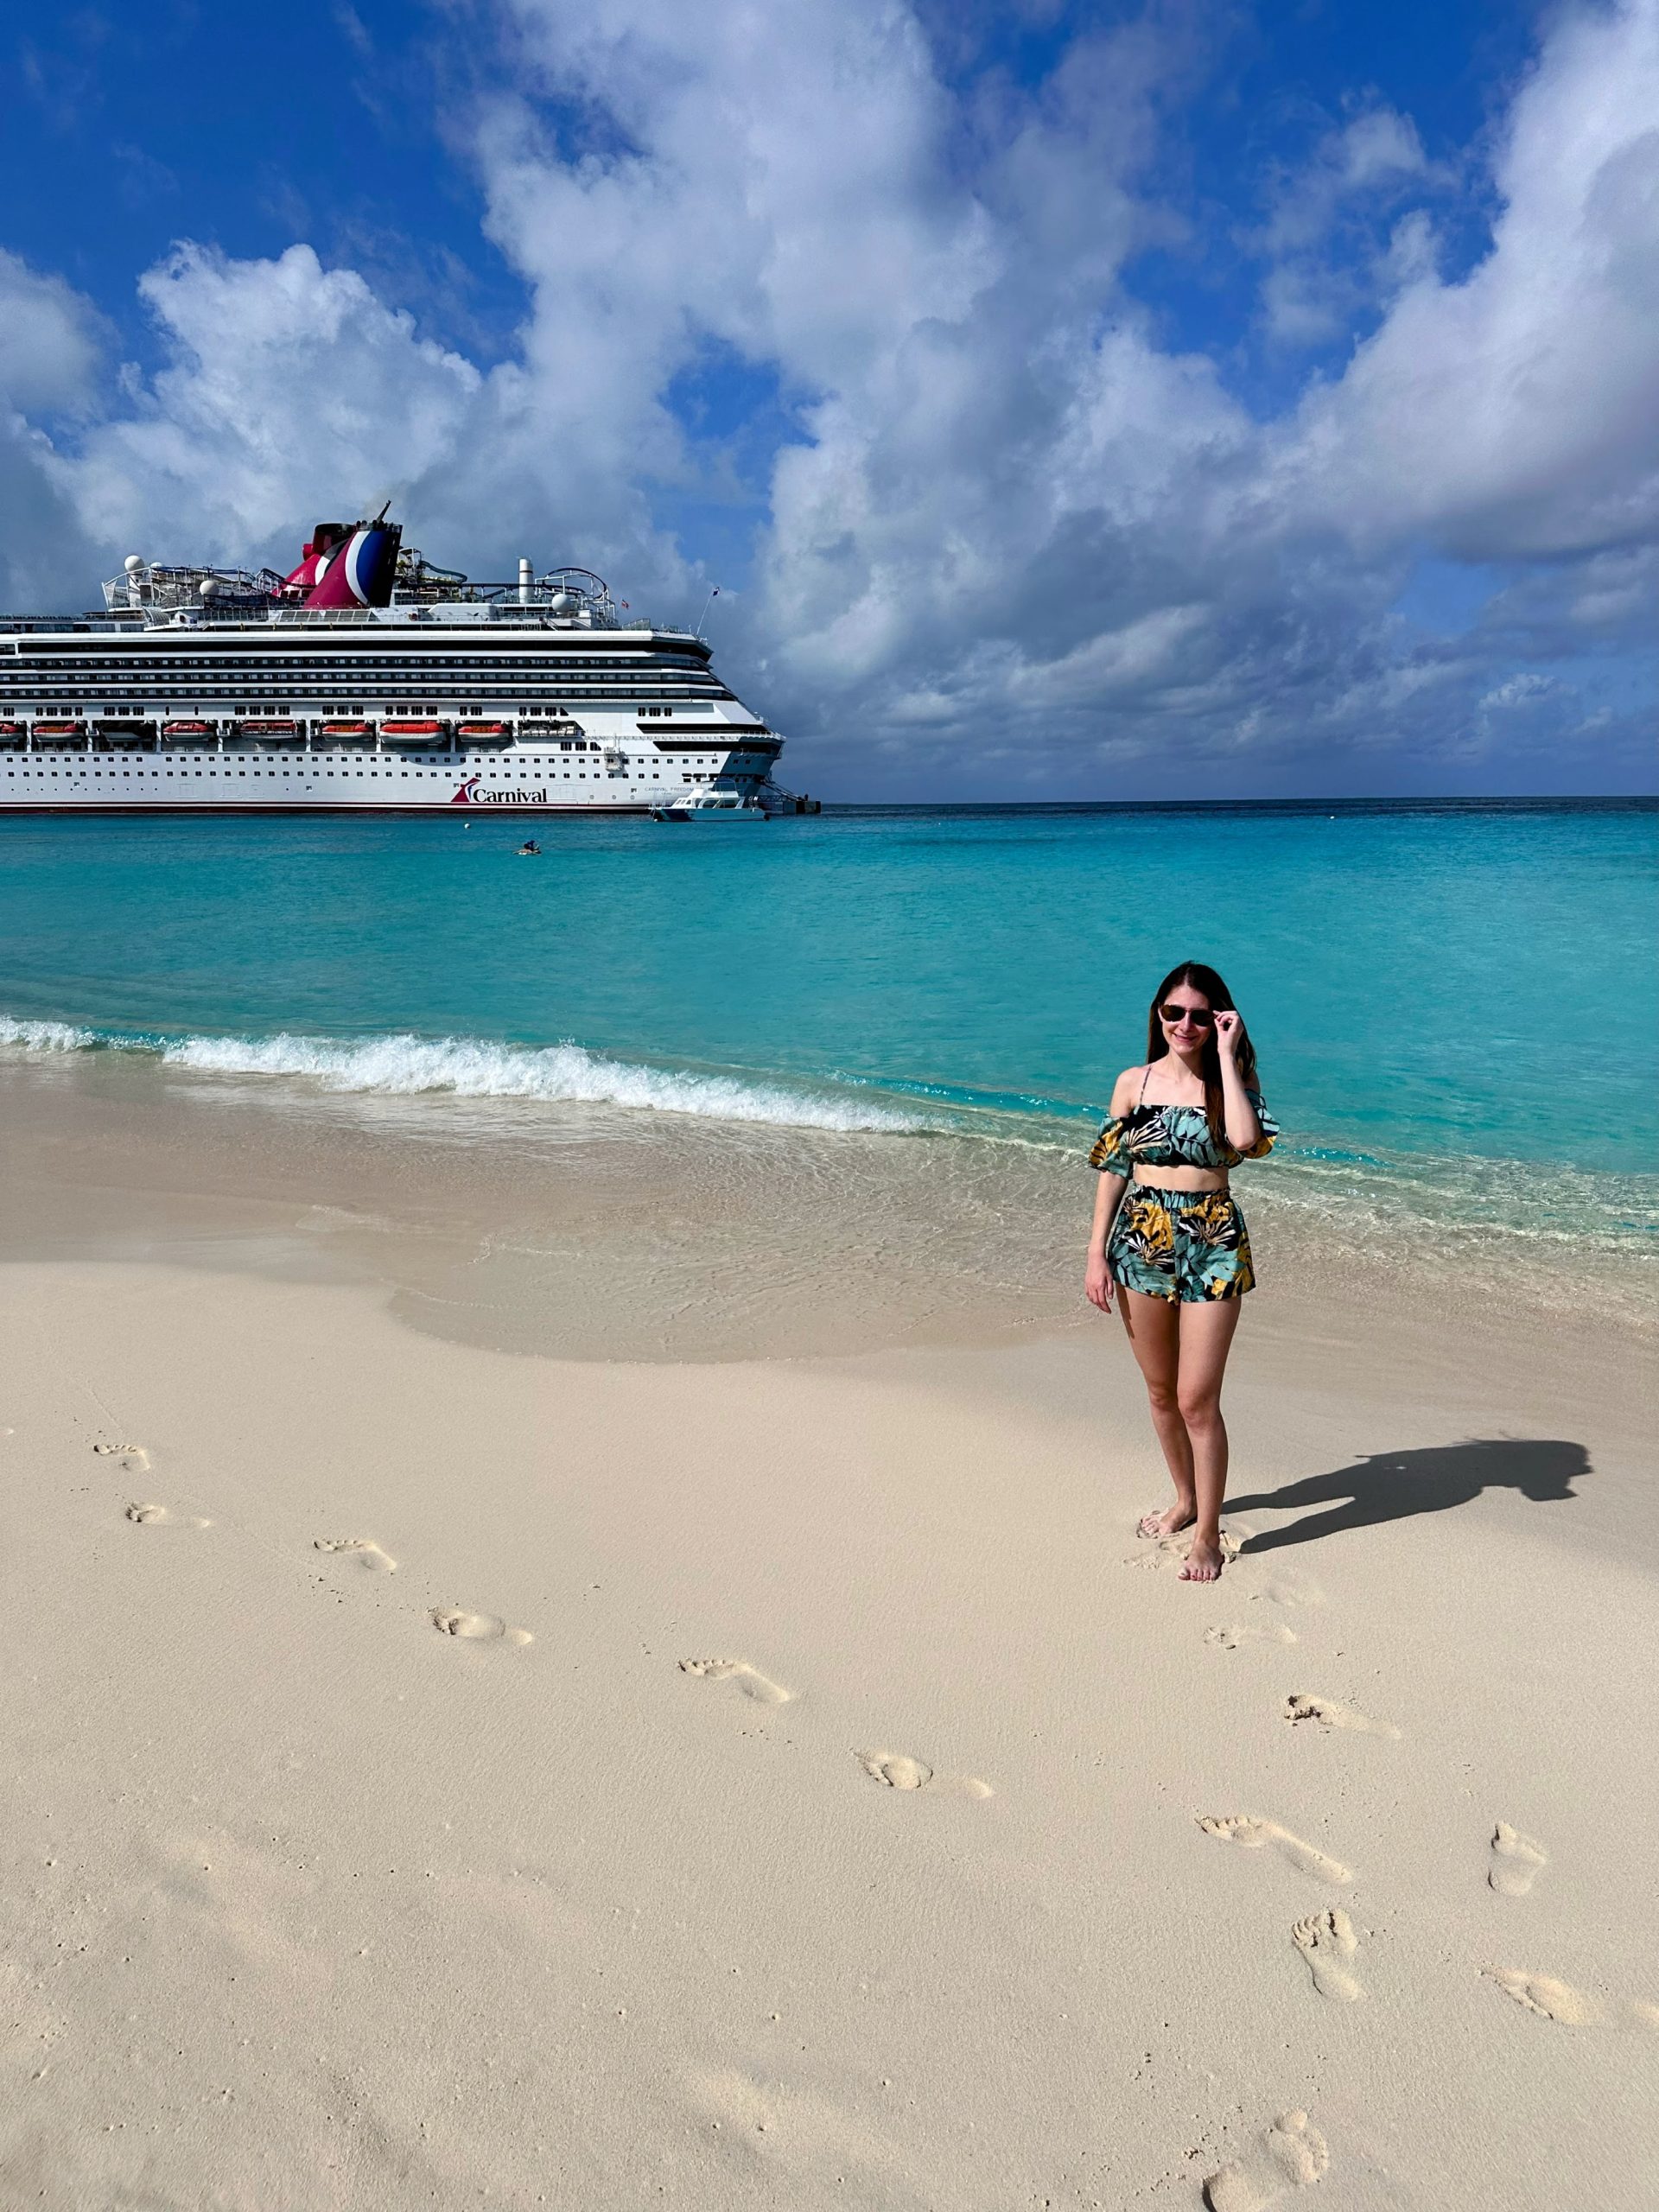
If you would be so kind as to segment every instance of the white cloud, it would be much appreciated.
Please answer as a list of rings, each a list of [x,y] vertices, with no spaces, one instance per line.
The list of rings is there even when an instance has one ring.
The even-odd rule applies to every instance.
[[[1348,189],[1363,189],[1389,177],[1424,175],[1429,168],[1414,122],[1388,108],[1376,108],[1354,118],[1344,130],[1339,140],[1339,165],[1343,183]]]
[[[1412,209],[1394,225],[1385,249],[1370,272],[1379,296],[1390,302],[1408,287],[1433,281],[1438,277],[1440,245],[1433,222],[1426,209]]]
[[[93,400],[102,334],[89,305],[57,276],[35,271],[16,256],[0,248],[0,397],[19,410],[77,414]]]
[[[1281,174],[1275,181],[1267,220],[1249,242],[1268,264],[1261,285],[1262,327],[1270,344],[1287,350],[1323,346],[1351,328],[1357,317],[1433,262],[1433,250],[1426,212],[1415,209],[1397,225],[1390,248],[1379,254],[1366,251],[1364,239],[1405,193],[1443,192],[1452,181],[1443,167],[1428,162],[1413,121],[1386,106],[1370,106],[1323,137],[1306,162]]]
[[[1367,108],[1322,139],[1309,162],[1281,179],[1259,245],[1271,257],[1308,248],[1322,241],[1345,201],[1405,182],[1433,180],[1438,175],[1427,160],[1414,123],[1388,106]]]
[[[1652,613],[1659,543],[1659,420],[1652,404],[1659,265],[1659,0],[1632,0],[1558,21],[1497,141],[1491,248],[1464,276],[1445,280],[1426,212],[1400,213],[1399,188],[1451,190],[1407,118],[1380,107],[1357,113],[1280,192],[1264,238],[1281,328],[1323,334],[1363,296],[1376,326],[1344,366],[1265,423],[1235,398],[1216,359],[1170,347],[1122,277],[1135,245],[1177,232],[1141,175],[1192,52],[1146,28],[1075,40],[1050,83],[1028,94],[996,84],[967,104],[946,88],[918,19],[900,0],[800,0],[785,15],[741,0],[689,10],[666,0],[496,0],[513,87],[482,102],[470,130],[492,238],[527,286],[516,356],[487,371],[430,341],[350,270],[325,270],[308,248],[243,264],[188,245],[143,281],[168,361],[132,400],[54,448],[21,416],[0,455],[52,510],[41,543],[272,558],[318,515],[392,496],[429,552],[499,574],[518,551],[593,560],[640,602],[695,613],[702,593],[671,519],[730,480],[725,445],[688,430],[672,392],[713,351],[771,380],[794,428],[773,454],[749,588],[721,596],[725,644],[784,727],[836,741],[844,789],[919,762],[969,780],[977,760],[1007,788],[1111,788],[1117,763],[1243,776],[1339,750],[1439,748],[1504,717],[1492,703],[1529,652],[1625,649]],[[65,288],[0,261],[42,311],[15,373],[32,410],[90,389],[95,326]],[[1426,638],[1391,612],[1417,552],[1496,565],[1509,581],[1465,638]],[[1333,228],[1359,207],[1392,227],[1344,304],[1324,282]],[[1573,686],[1557,683],[1527,715],[1571,717]]]
[[[429,474],[454,463],[483,381],[472,364],[416,336],[410,317],[388,310],[355,272],[324,270],[311,248],[296,245],[274,261],[238,262],[188,245],[143,276],[140,288],[172,355],[135,412],[99,425],[85,442],[78,487],[86,528],[107,543],[132,543],[158,558],[167,537],[187,527],[198,554],[228,560],[289,550],[296,529],[342,505],[370,512],[389,496],[406,499]]]
[[[1493,180],[1503,201],[1490,252],[1465,278],[1446,283],[1428,272],[1407,286],[1337,385],[1314,391],[1286,444],[1289,497],[1366,545],[1422,536],[1457,557],[1478,561],[1578,556],[1659,534],[1659,406],[1655,405],[1659,310],[1659,10],[1651,0],[1628,0],[1623,6],[1564,19],[1514,106]]]
[[[1545,697],[1554,689],[1552,679],[1534,672],[1522,672],[1509,678],[1486,693],[1479,702],[1484,710],[1513,709]]]
[[[90,548],[78,524],[73,495],[73,477],[40,420],[80,416],[95,404],[103,332],[90,306],[58,277],[33,270],[17,257],[0,249],[0,606],[24,607],[42,590],[60,605],[76,605],[87,588]]]

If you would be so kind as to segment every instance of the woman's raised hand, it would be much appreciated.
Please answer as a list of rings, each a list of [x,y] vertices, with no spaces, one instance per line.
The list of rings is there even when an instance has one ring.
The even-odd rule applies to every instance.
[[[1236,1009],[1218,1009],[1214,1018],[1218,1053],[1224,1059],[1231,1060],[1235,1056],[1244,1033],[1241,1017]]]

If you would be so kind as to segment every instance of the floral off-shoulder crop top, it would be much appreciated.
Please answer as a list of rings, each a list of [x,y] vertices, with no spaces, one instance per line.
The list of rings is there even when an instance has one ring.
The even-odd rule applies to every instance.
[[[1090,1166],[1128,1178],[1137,1165],[1164,1167],[1189,1166],[1210,1169],[1230,1169],[1244,1158],[1263,1158],[1272,1148],[1280,1129],[1257,1091],[1247,1088],[1246,1094],[1255,1111],[1262,1131],[1256,1142],[1243,1153],[1212,1135],[1203,1108],[1139,1103],[1128,1115],[1108,1122],[1088,1156]]]

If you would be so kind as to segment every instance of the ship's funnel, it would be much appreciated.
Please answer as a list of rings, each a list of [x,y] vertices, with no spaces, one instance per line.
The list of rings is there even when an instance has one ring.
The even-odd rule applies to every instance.
[[[298,565],[284,577],[284,595],[307,600],[327,566],[330,553],[350,537],[353,526],[334,522],[323,522],[315,525]]]
[[[356,606],[385,606],[390,603],[395,582],[401,526],[376,523],[358,524],[342,545],[338,545],[315,560],[315,582],[305,603],[312,608],[347,608]]]

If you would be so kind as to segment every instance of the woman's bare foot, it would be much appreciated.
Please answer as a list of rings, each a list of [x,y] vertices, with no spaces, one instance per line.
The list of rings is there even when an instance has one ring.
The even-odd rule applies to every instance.
[[[1211,1582],[1220,1578],[1224,1564],[1224,1555],[1219,1544],[1195,1538],[1177,1579],[1199,1582]]]
[[[1179,1502],[1166,1509],[1142,1516],[1137,1525],[1137,1533],[1143,1537],[1161,1539],[1175,1534],[1193,1523],[1196,1519],[1196,1505],[1194,1502]]]

